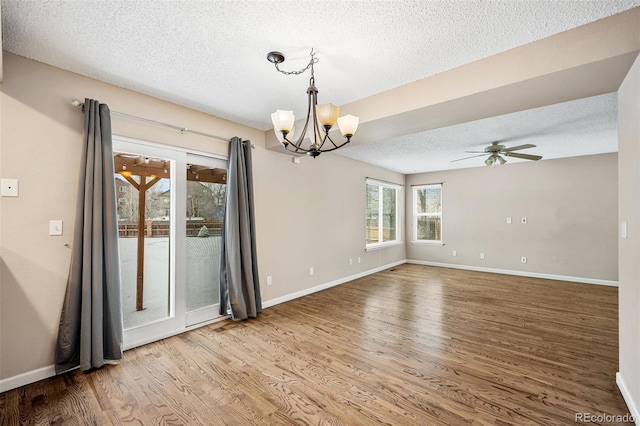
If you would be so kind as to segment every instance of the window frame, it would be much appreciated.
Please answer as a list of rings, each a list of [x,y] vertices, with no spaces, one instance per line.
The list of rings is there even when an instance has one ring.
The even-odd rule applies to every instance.
[[[374,250],[403,243],[402,233],[403,221],[401,208],[402,202],[402,193],[403,185],[374,179],[370,178],[366,178],[365,183],[365,251]],[[379,231],[378,241],[373,243],[368,243],[366,236],[367,226],[366,219],[368,206],[367,193],[367,186],[378,186],[378,229],[383,231],[384,227],[384,216],[382,213],[384,210],[384,203],[383,188],[390,189],[395,191],[395,215],[396,219],[395,230],[395,239],[387,241],[383,241],[384,233]]]
[[[444,208],[443,201],[443,187],[442,183],[437,183],[435,184],[430,184],[414,185],[412,189],[412,224],[413,228],[412,233],[412,243],[418,244],[435,245],[444,245],[443,218],[443,212]],[[417,192],[420,190],[424,190],[430,188],[440,188],[440,213],[418,213],[418,197]],[[418,239],[418,219],[421,217],[436,217],[440,219],[440,239],[436,240]]]

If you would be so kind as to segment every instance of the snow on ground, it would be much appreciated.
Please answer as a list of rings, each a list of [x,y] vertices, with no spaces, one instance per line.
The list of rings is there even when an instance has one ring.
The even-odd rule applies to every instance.
[[[140,325],[167,317],[169,313],[169,237],[164,237],[145,238],[144,287],[144,310],[136,312],[137,238],[119,238],[121,266],[121,294],[125,329]],[[186,275],[187,305],[188,311],[218,303],[220,236],[203,238],[187,237],[187,271]],[[178,285],[184,285],[184,278],[177,277]]]

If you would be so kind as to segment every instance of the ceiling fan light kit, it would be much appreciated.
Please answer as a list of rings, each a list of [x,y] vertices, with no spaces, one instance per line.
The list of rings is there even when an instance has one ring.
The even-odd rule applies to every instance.
[[[480,154],[451,161],[455,162],[464,160],[483,156],[489,153],[489,157],[484,162],[486,166],[496,167],[504,164],[508,161],[502,157],[504,156],[529,160],[536,161],[541,159],[544,157],[537,155],[525,154],[514,152],[522,149],[535,148],[537,145],[530,144],[526,144],[508,148],[498,142],[492,142],[492,144],[484,149],[484,151],[464,151],[468,153]]]
[[[312,48],[310,53],[311,59],[306,67],[298,71],[282,71],[278,65],[286,60],[282,53],[275,51],[267,53],[267,60],[275,65],[276,70],[286,75],[299,75],[310,69],[311,75],[307,91],[308,99],[308,106],[306,119],[301,134],[295,140],[295,116],[292,111],[278,110],[271,114],[272,123],[274,127],[274,132],[278,140],[286,150],[295,153],[305,153],[314,158],[325,152],[333,151],[349,143],[356,131],[359,123],[359,118],[353,115],[339,116],[340,108],[332,104],[317,105],[317,97],[318,91],[315,85],[314,66],[318,61]],[[345,140],[339,143],[334,142],[329,133],[336,122]],[[310,123],[311,125],[311,133],[307,139],[307,143],[303,145]]]
[[[506,160],[501,156],[497,154],[492,154],[490,157],[485,160],[485,164],[488,166],[496,167],[502,165],[506,163]]]

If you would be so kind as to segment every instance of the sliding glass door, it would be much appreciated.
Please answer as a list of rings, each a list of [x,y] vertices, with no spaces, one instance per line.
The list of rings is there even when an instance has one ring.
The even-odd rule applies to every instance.
[[[117,192],[122,306],[125,331],[125,349],[166,337],[192,325],[218,318],[218,294],[221,232],[224,214],[224,203],[226,192],[226,160],[187,153],[181,150],[143,143],[114,136],[114,159],[116,188]]]

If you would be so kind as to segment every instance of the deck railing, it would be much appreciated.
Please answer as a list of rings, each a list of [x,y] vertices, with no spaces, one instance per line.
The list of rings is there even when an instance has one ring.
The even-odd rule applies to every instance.
[[[222,225],[222,221],[216,220],[187,220],[186,225],[186,235],[195,237],[199,234],[202,227],[206,225],[209,235],[217,236],[221,235]],[[170,233],[170,222],[166,220],[146,220],[144,228],[144,237],[168,237]],[[124,238],[131,237],[129,238],[138,237],[138,222],[130,221],[118,221],[119,237]]]

